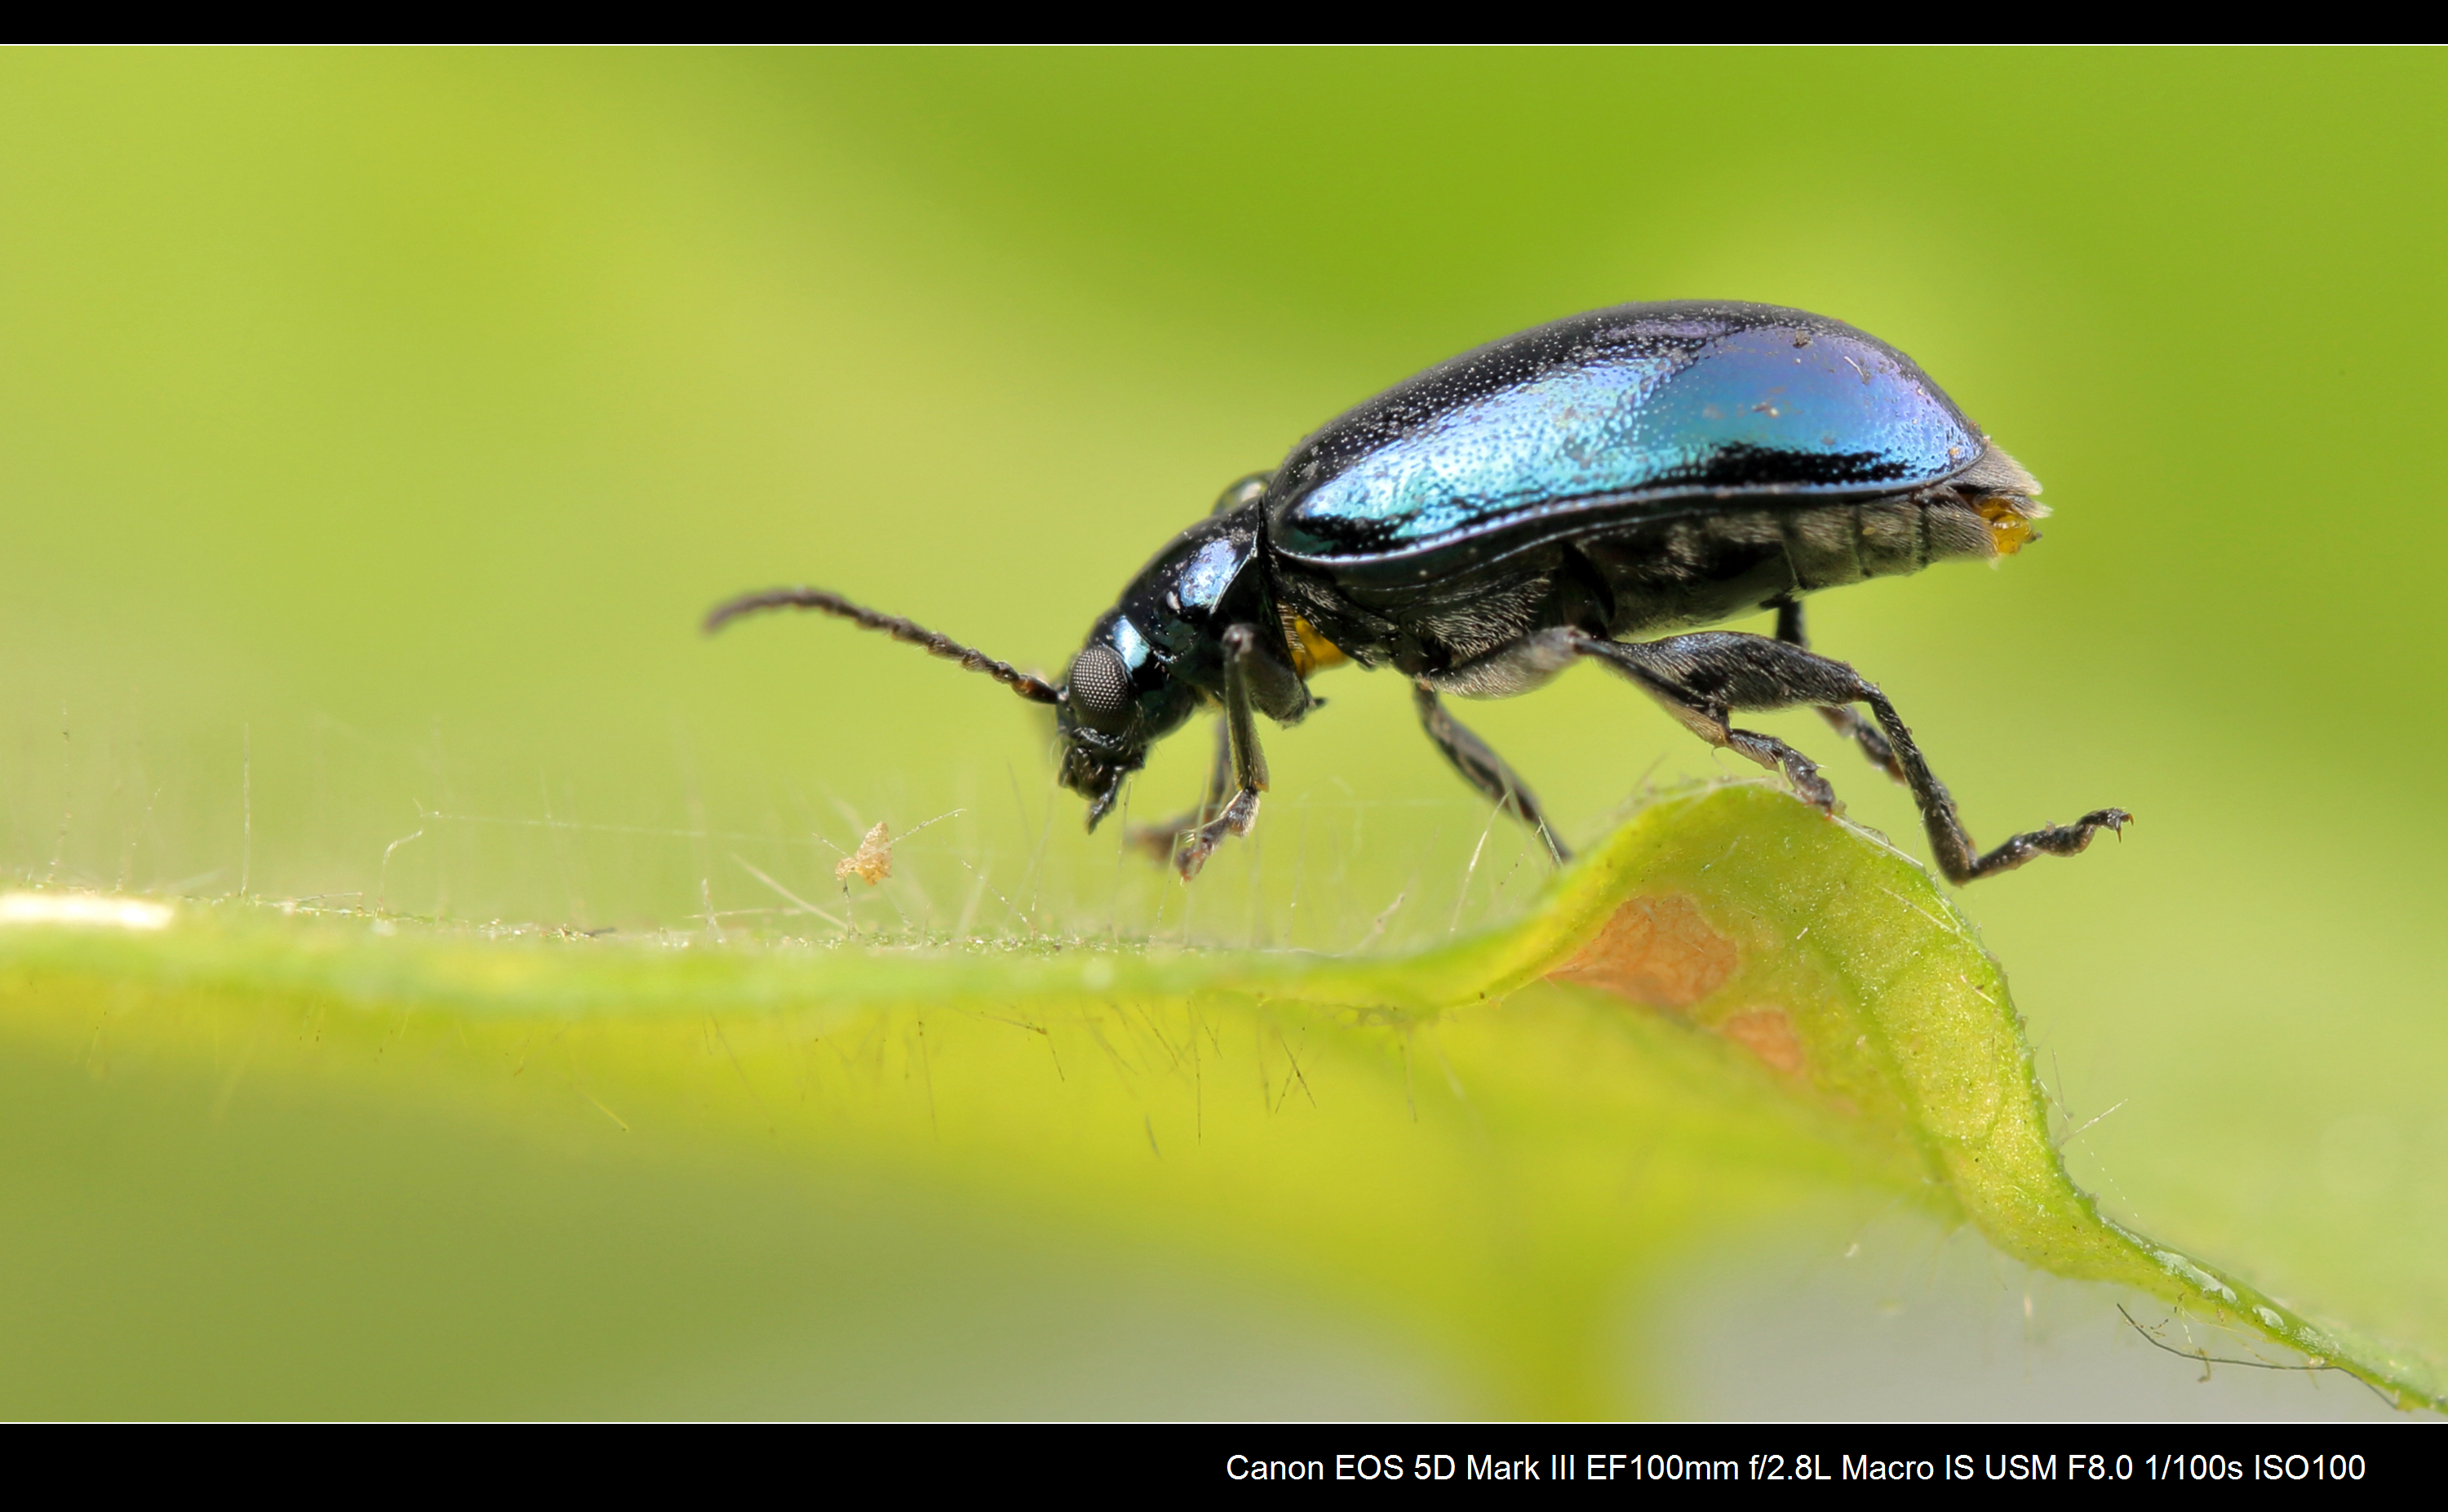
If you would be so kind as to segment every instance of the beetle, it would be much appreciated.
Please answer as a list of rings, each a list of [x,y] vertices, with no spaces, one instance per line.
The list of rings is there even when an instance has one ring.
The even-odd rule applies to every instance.
[[[1959,886],[2047,854],[2071,855],[2132,817],[2114,807],[2016,835],[1983,853],[1887,698],[1850,667],[1807,649],[1802,599],[1808,593],[1953,559],[1996,560],[2037,539],[2040,486],[1901,351],[1844,322],[1796,310],[1737,301],[1623,304],[1554,321],[1456,356],[1355,407],[1300,442],[1274,470],[1242,479],[1149,562],[1097,621],[1060,685],[823,589],[787,586],[716,606],[703,628],[776,607],[817,609],[923,646],[1057,710],[1063,784],[1085,797],[1093,832],[1153,745],[1206,707],[1218,712],[1215,762],[1200,807],[1155,833],[1187,880],[1226,837],[1249,833],[1269,782],[1255,716],[1291,725],[1319,706],[1310,678],[1344,660],[1405,676],[1425,734],[1466,782],[1534,833],[1558,866],[1570,855],[1523,779],[1444,707],[1444,697],[1503,698],[1533,690],[1584,657],[1625,678],[1701,739],[1781,773],[1800,797],[1832,815],[1839,804],[1816,764],[1789,743],[1732,724],[1733,714],[1808,705],[1913,794],[1941,871]],[[1700,628],[1762,610],[1776,614],[1774,637]]]

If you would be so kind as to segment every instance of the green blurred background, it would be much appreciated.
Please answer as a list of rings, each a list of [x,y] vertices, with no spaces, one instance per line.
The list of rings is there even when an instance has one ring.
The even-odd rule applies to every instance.
[[[421,914],[649,930],[775,905],[744,860],[796,890],[830,889],[833,846],[959,810],[903,852],[902,876],[855,906],[869,927],[1327,947],[1428,938],[1515,906],[1538,869],[1485,815],[1417,735],[1399,681],[1335,673],[1323,716],[1268,739],[1276,783],[1259,831],[1186,892],[1099,835],[1052,784],[1045,725],[988,684],[827,622],[756,623],[706,642],[693,623],[714,599],[778,582],[817,581],[1048,669],[1157,544],[1328,416],[1432,361],[1540,320],[1620,300],[1708,297],[1790,303],[1847,319],[1903,348],[2048,485],[2047,541],[1998,570],[1942,569],[1816,600],[1813,637],[1893,695],[1983,839],[2113,802],[2140,819],[2123,840],[1972,889],[1963,902],[2012,972],[2044,1075],[2084,1132],[2068,1154],[2114,1215],[2371,1332],[2448,1352],[2448,1033],[2438,979],[2443,655],[2432,579],[2448,539],[2433,431],[2442,411],[2448,61],[2416,53],[1590,52],[19,52],[0,54],[1,865],[21,881],[354,902]],[[1647,782],[1735,773],[1616,683],[1584,673],[1469,717],[1585,837]],[[1040,1281],[1147,1356],[1174,1336],[1125,1321],[1153,1264],[1041,1240]],[[599,1410],[769,1405],[734,1374],[562,1399]],[[1903,794],[1827,751],[1853,815],[1923,850]],[[1199,1368],[1248,1386],[1168,1404],[1348,1407],[1235,1364]],[[1396,1355],[1355,1342],[1360,1403],[1433,1411]],[[862,1219],[880,1274],[967,1215]],[[1134,790],[1141,815],[1189,801],[1204,755],[1185,738]],[[66,1175],[10,1225],[105,1224]],[[893,1410],[994,1409],[918,1386]],[[1325,1336],[1279,1298],[1255,1307],[1290,1338]],[[21,1106],[76,1108],[66,1082]],[[1768,725],[1824,749],[1811,719]]]

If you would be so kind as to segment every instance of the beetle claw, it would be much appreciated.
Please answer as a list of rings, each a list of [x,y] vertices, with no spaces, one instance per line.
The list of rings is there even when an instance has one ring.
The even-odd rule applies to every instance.
[[[1236,794],[1220,813],[1207,823],[1183,834],[1175,865],[1185,882],[1195,878],[1216,848],[1227,835],[1245,836],[1253,826],[1259,804],[1259,793],[1244,788]]]

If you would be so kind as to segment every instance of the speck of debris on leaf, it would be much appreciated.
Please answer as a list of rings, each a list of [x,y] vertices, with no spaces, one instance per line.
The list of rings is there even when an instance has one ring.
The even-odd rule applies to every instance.
[[[865,835],[855,852],[840,860],[834,868],[835,878],[846,881],[854,875],[872,887],[889,878],[891,871],[889,826],[880,820]]]

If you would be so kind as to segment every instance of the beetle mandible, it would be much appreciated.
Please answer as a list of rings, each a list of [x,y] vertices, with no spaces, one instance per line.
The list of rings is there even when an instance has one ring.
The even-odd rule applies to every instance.
[[[1569,856],[1526,783],[1443,705],[1443,695],[1498,699],[1532,690],[1585,657],[1626,678],[1700,738],[1781,773],[1804,799],[1832,814],[1837,799],[1815,764],[1788,743],[1732,725],[1733,714],[1809,705],[1914,795],[1940,868],[1958,886],[2046,854],[2072,855],[2131,816],[2109,807],[1979,850],[1898,713],[1875,684],[1806,646],[1803,595],[1952,558],[1997,559],[2036,539],[2039,486],[1902,352],[1840,321],[1796,310],[1733,301],[1626,304],[1558,320],[1452,358],[1345,412],[1299,444],[1274,471],[1244,478],[1148,564],[1098,620],[1060,686],[915,624],[819,589],[789,586],[717,606],[705,630],[767,608],[815,608],[923,646],[1057,709],[1063,784],[1086,797],[1093,831],[1152,746],[1205,706],[1218,710],[1215,762],[1201,807],[1157,832],[1184,878],[1194,877],[1223,838],[1249,833],[1269,782],[1254,716],[1291,725],[1316,706],[1309,678],[1338,662],[1392,667],[1411,681],[1423,728],[1465,781],[1534,832],[1558,865]],[[1776,612],[1775,638],[1696,628],[1764,609]]]

